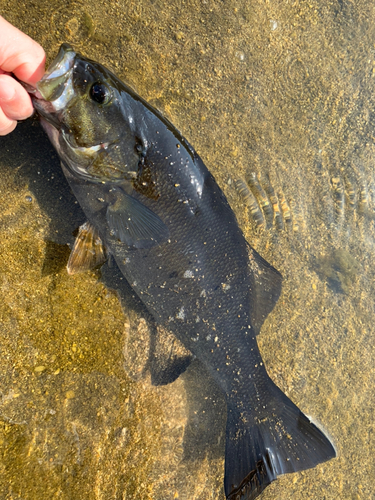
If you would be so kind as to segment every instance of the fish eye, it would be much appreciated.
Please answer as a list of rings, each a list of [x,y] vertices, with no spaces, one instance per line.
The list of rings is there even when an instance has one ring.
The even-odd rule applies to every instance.
[[[110,101],[112,96],[111,93],[110,89],[104,84],[99,82],[97,82],[92,85],[90,89],[89,94],[92,100],[99,104],[106,104]]]

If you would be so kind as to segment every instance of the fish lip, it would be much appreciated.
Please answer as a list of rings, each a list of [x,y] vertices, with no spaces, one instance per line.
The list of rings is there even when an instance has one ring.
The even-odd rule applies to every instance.
[[[76,53],[71,45],[67,43],[63,43],[60,47],[58,54],[48,67],[45,74],[42,78],[42,80],[45,78],[54,78],[63,75],[71,66],[71,60],[75,58]]]
[[[110,142],[102,142],[85,147],[86,146],[79,146],[76,142],[73,135],[72,135],[67,127],[60,122],[56,114],[50,114],[48,110],[48,105],[52,104],[47,101],[40,101],[36,100],[35,105],[38,112],[40,116],[43,128],[49,128],[51,127],[57,130],[61,135],[63,141],[67,144],[69,148],[83,154],[83,153],[88,152],[95,153],[99,151],[107,149],[111,144]]]
[[[96,152],[107,149],[111,143],[107,142],[101,142],[97,144],[94,144],[90,146],[79,146],[76,142],[73,135],[69,133],[69,130],[64,126],[60,129],[64,141],[74,150],[82,153],[89,152],[95,153]]]
[[[74,95],[73,82],[73,71],[75,63],[76,53],[72,47],[64,42],[61,46],[57,56],[51,64],[42,78],[36,85],[36,92],[32,93],[34,99],[34,105],[40,99],[51,103],[53,105],[47,107],[49,112],[55,112],[63,109]],[[40,107],[36,105],[38,112]]]

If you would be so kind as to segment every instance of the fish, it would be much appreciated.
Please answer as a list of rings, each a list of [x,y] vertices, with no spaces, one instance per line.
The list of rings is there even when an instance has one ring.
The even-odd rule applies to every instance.
[[[69,44],[63,44],[56,58],[36,86],[32,99],[42,125],[60,158],[63,171],[88,221],[81,229],[68,266],[70,274],[98,263],[108,256],[114,259],[122,274],[159,327],[175,337],[187,353],[182,364],[176,357],[176,376],[182,373],[194,358],[201,363],[224,394],[227,410],[224,475],[224,490],[227,500],[253,500],[279,475],[308,469],[337,456],[331,440],[277,387],[268,374],[257,345],[257,337],[265,319],[272,311],[281,293],[282,275],[257,253],[247,241],[225,196],[198,154],[171,122],[104,66],[79,54]]]

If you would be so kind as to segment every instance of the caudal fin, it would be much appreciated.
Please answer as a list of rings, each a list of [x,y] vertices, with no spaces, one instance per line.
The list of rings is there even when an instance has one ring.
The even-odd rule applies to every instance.
[[[272,397],[261,406],[263,411],[246,414],[240,412],[232,403],[228,403],[228,411],[226,441],[225,472],[224,486],[227,500],[253,500],[279,475],[311,468],[336,456],[335,450],[328,438],[292,403],[282,391],[270,381],[270,386]]]

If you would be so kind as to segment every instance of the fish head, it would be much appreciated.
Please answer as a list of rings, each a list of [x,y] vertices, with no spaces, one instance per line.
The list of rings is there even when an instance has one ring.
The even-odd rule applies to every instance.
[[[103,182],[130,179],[137,170],[140,159],[140,152],[137,146],[131,113],[127,109],[126,94],[115,76],[103,66],[75,52],[70,45],[63,43],[56,58],[52,63],[43,77],[37,84],[37,90],[32,96],[34,105],[41,119],[42,125],[65,165],[76,175],[92,181]]]

